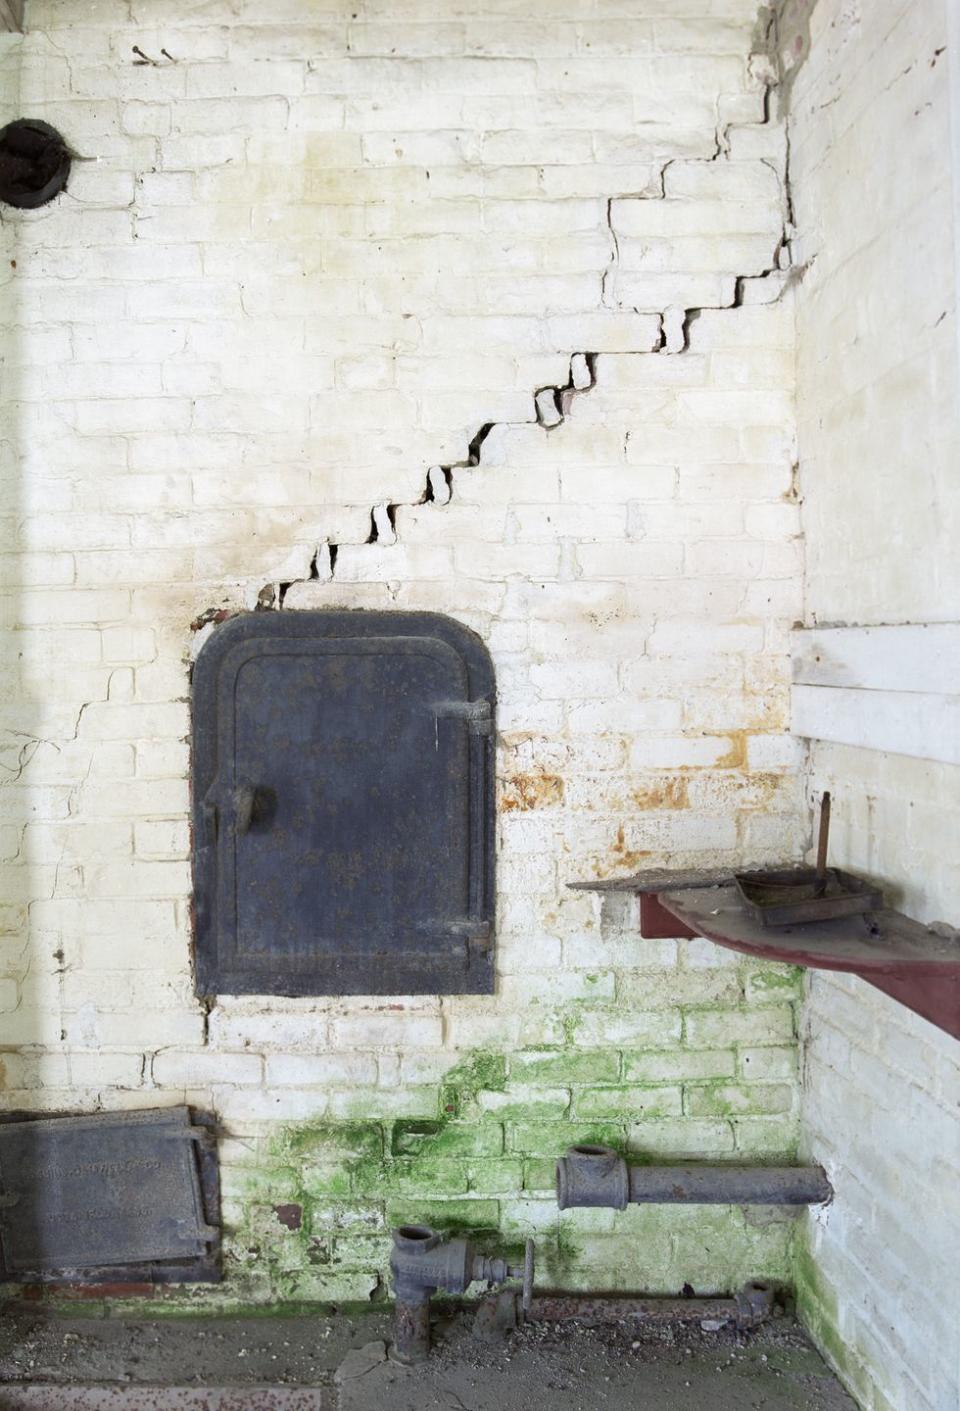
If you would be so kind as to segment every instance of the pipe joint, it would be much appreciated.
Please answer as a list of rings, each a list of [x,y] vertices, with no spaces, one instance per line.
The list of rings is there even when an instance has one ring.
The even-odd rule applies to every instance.
[[[583,1144],[571,1147],[557,1163],[556,1176],[558,1205],[560,1209],[579,1207],[599,1207],[625,1210],[630,1198],[630,1175],[627,1163],[614,1149],[604,1146]]]

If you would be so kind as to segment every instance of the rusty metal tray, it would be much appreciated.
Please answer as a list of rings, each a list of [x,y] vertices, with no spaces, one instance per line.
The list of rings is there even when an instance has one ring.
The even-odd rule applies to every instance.
[[[738,895],[749,914],[763,926],[785,926],[830,920],[859,915],[881,908],[883,904],[882,892],[868,881],[838,869],[826,869],[825,882],[812,867],[738,873],[733,878]]]

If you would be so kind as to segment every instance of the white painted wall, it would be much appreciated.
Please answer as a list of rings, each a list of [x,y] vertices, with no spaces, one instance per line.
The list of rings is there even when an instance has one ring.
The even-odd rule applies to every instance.
[[[606,1122],[639,1152],[785,1154],[797,1137],[792,977],[705,948],[639,941],[630,919],[602,928],[598,903],[565,883],[653,864],[775,858],[799,852],[797,747],[788,734],[789,628],[801,611],[797,507],[793,487],[793,312],[781,289],[784,129],[764,120],[765,64],[751,59],[754,0],[703,0],[682,18],[659,0],[550,0],[535,13],[520,0],[311,1],[31,0],[27,37],[3,39],[5,72],[21,75],[24,111],[59,125],[84,160],[56,205],[2,222],[10,303],[4,383],[3,807],[0,998],[6,1107],[89,1109],[193,1100],[224,1121],[230,1298],[366,1297],[384,1271],[384,1228],[398,1208],[452,1198],[451,1216],[539,1236],[546,1278],[593,1287],[617,1273],[631,1287],[719,1286],[788,1267],[789,1227],[733,1213],[649,1216],[632,1242],[594,1216],[558,1223],[549,1158],[588,1123]],[[442,609],[476,628],[493,651],[500,691],[499,984],[495,998],[219,1002],[206,1017],[191,990],[187,846],[189,663],[206,610],[279,605],[286,611],[328,605]],[[451,1161],[418,1184],[399,1162],[375,1191],[345,1191],[342,1149],[296,1173],[276,1155],[284,1124],[390,1123],[438,1117],[443,1074],[479,1051],[497,1057],[510,1082],[474,1095],[468,1114],[487,1142],[480,1165]],[[538,424],[534,392],[566,383],[581,353],[596,354],[596,386],[573,397],[557,429]],[[326,1258],[312,1258],[271,1211],[301,1181]],[[420,503],[436,465],[453,466],[451,502]],[[495,422],[476,469],[462,467],[471,436]],[[340,1203],[320,1219],[329,1171]]]
[[[819,0],[813,9],[809,54],[796,76],[791,99],[791,170],[803,279],[798,288],[798,402],[800,481],[807,546],[806,622],[829,625],[950,623],[960,617],[960,440],[954,211],[959,164],[951,158],[951,77],[959,57],[948,48],[948,10],[957,8],[944,0]],[[802,1282],[805,1314],[868,1411],[954,1411],[960,1400],[956,1311],[960,1301],[960,1045],[854,978],[812,975],[805,1018],[805,1122],[809,1152],[827,1163],[838,1194],[832,1207],[810,1219],[810,1264]],[[880,691],[856,689],[830,727],[822,700],[800,706],[803,732],[861,744],[817,742],[810,756],[809,797],[833,791],[833,860],[881,877],[893,902],[920,919],[960,923],[960,766],[949,762],[956,742],[946,737],[932,759],[901,758],[876,746],[909,747],[905,733],[880,735]],[[928,745],[914,699],[906,730]],[[897,670],[896,636],[891,633],[886,676]]]

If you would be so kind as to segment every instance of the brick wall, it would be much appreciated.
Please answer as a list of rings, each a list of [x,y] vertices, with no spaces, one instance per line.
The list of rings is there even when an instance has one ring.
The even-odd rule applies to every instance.
[[[726,1288],[749,1274],[788,1275],[792,1221],[734,1209],[556,1213],[551,1160],[573,1139],[595,1134],[648,1156],[788,1156],[796,1146],[795,975],[696,944],[639,941],[632,907],[568,891],[567,882],[655,866],[797,855],[798,753],[787,733],[787,629],[801,611],[792,425],[793,311],[784,283],[783,128],[765,119],[769,60],[754,53],[753,0],[662,3],[529,6],[484,0],[436,10],[418,3],[339,5],[104,0],[93,7],[31,0],[28,36],[2,39],[2,62],[22,83],[21,109],[59,125],[80,155],[67,195],[48,209],[4,219],[4,515],[1,1015],[6,1108],[84,1110],[190,1101],[221,1116],[230,1299],[365,1298],[382,1290],[387,1226],[400,1214],[493,1231],[508,1245],[534,1231],[548,1280],[571,1287]],[[189,664],[216,611],[334,606],[442,609],[479,631],[493,652],[500,689],[498,991],[494,999],[220,1000],[207,1015],[191,993],[187,841]]]
[[[808,555],[807,610],[810,622],[857,624],[946,621],[957,618],[958,382],[950,91],[960,75],[948,35],[948,6],[939,0],[889,0],[863,5],[818,0],[807,44],[801,28],[797,53],[810,52],[792,84],[790,123],[792,186],[799,229],[798,258],[807,268],[798,296],[800,478]],[[806,1317],[866,1408],[876,1411],[954,1411],[960,1394],[955,1311],[960,1297],[960,1221],[956,1195],[960,1170],[960,1044],[856,979],[813,975],[804,1020],[805,1141],[810,1152],[830,1167],[837,1193],[833,1206],[811,1218],[809,1253],[801,1283]],[[833,789],[836,860],[880,877],[894,902],[920,920],[960,923],[960,892],[955,841],[960,833],[960,770],[947,764],[819,743],[810,760],[810,795]]]

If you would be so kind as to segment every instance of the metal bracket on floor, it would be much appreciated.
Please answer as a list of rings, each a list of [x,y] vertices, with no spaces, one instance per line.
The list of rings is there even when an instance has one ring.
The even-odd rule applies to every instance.
[[[480,1302],[474,1321],[474,1336],[485,1341],[500,1341],[526,1323],[559,1323],[576,1322],[584,1326],[600,1326],[623,1322],[637,1324],[693,1323],[710,1332],[730,1325],[741,1331],[755,1328],[772,1317],[775,1305],[774,1287],[766,1281],[750,1280],[732,1297],[727,1298],[605,1297],[543,1294],[532,1296],[525,1307],[515,1289],[502,1289]]]

